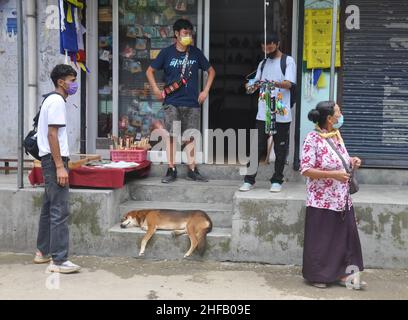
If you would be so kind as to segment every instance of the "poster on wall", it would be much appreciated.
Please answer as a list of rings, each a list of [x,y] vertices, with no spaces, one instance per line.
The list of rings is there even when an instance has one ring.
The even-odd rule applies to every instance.
[[[4,7],[0,6],[0,62],[0,80],[3,85],[17,84],[17,44],[17,15],[16,8]]]
[[[1,42],[16,42],[17,40],[17,31],[18,33],[17,24],[17,13],[16,8],[0,8],[0,36]]]
[[[304,58],[307,63],[307,69],[313,69],[319,68],[321,69],[330,68],[331,62],[331,57],[332,23],[332,9],[305,9],[305,25],[304,48]],[[341,67],[340,46],[340,33],[339,18],[338,16],[336,54],[336,67]]]

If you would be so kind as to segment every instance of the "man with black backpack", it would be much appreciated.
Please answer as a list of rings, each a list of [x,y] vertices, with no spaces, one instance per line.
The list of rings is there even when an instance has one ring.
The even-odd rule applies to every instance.
[[[280,106],[284,106],[282,111],[276,114],[276,134],[273,134],[274,149],[276,157],[275,166],[275,172],[271,180],[271,192],[281,192],[284,177],[283,173],[289,146],[290,125],[292,120],[291,107],[292,109],[295,100],[296,66],[294,59],[280,51],[280,41],[278,36],[274,34],[269,34],[266,40],[266,46],[263,38],[260,42],[262,43],[262,50],[267,53],[267,58],[260,62],[254,81],[270,81],[274,82],[275,89],[272,94],[280,100]],[[266,133],[265,126],[267,113],[265,100],[259,99],[258,112],[256,120],[256,129],[258,129],[258,162],[262,155],[266,153],[269,133]],[[253,189],[257,173],[245,176],[244,183],[239,190],[246,191]]]
[[[69,192],[68,170],[69,152],[67,129],[67,118],[66,101],[67,97],[76,93],[79,85],[76,81],[77,73],[71,66],[62,64],[56,66],[51,73],[51,78],[55,86],[55,92],[48,94],[42,104],[39,116],[37,134],[38,147],[44,179],[45,191],[39,224],[37,243],[37,251],[34,258],[34,263],[46,263],[52,261],[46,270],[50,272],[69,273],[78,272],[81,268],[68,260],[69,238],[68,222],[69,212],[68,202]]]

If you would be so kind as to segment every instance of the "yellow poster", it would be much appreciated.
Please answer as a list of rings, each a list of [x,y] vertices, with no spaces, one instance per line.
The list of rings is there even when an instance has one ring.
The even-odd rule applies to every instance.
[[[304,48],[304,59],[307,63],[307,69],[318,68],[324,69],[326,68],[330,68],[331,64],[331,53],[332,31],[332,9],[305,9],[305,25]],[[336,67],[341,67],[340,34],[339,16],[338,21],[336,41],[337,41],[336,50]]]

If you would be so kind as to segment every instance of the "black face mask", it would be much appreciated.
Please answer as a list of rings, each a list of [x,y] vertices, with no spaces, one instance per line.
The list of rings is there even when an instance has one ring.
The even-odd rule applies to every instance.
[[[267,54],[267,58],[272,59],[274,59],[275,58],[277,54],[277,49],[275,52],[269,53]]]

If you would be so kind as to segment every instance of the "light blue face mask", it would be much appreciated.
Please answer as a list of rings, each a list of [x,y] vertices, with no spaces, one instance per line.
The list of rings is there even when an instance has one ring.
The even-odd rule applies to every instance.
[[[335,129],[339,129],[343,126],[344,122],[344,117],[342,114],[340,118],[339,118],[337,123],[333,125],[334,130]]]

